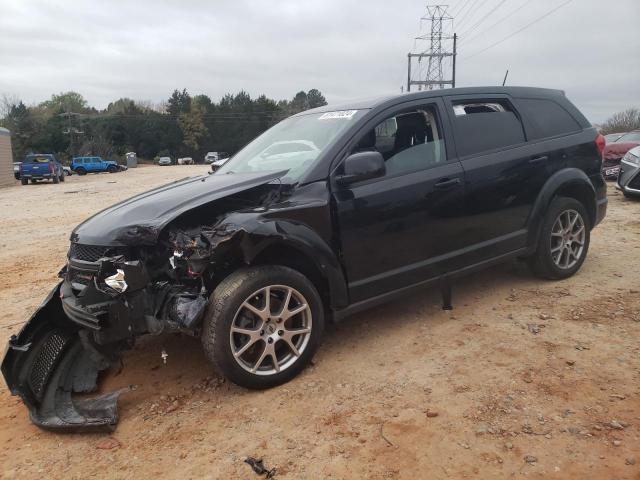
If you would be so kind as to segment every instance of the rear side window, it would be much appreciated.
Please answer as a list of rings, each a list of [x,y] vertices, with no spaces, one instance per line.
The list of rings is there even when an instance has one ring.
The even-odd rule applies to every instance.
[[[554,101],[546,99],[528,99],[522,98],[517,100],[523,114],[531,123],[533,130],[530,135],[531,139],[538,139],[572,133],[581,130],[580,125],[564,108]]]
[[[456,145],[459,156],[466,156],[525,143],[525,137],[522,124],[510,103],[502,99],[484,99],[477,100],[454,101],[453,106],[456,135]]]

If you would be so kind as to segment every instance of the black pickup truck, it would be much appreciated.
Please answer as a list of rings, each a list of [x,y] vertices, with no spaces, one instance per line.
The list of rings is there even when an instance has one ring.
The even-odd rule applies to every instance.
[[[225,377],[248,388],[268,388],[290,380],[308,364],[321,341],[326,321],[337,322],[352,313],[430,285],[443,289],[444,308],[450,308],[452,283],[461,275],[514,258],[526,260],[541,278],[560,280],[578,272],[587,255],[591,230],[604,218],[607,204],[606,186],[601,173],[603,138],[559,90],[489,87],[426,91],[310,110],[286,119],[258,137],[213,174],[190,178],[151,190],[103,210],[77,227],[71,235],[68,261],[60,273],[61,280],[17,336],[12,337],[1,368],[11,391],[24,399],[36,424],[46,428],[76,429],[111,427],[117,422],[116,393],[77,401],[71,393],[94,390],[98,372],[117,362],[120,354],[142,335],[181,330],[200,337],[207,356]]]

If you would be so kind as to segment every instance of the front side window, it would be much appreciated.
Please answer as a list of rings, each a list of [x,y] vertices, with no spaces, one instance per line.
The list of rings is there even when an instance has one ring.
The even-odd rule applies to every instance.
[[[282,180],[291,183],[296,182],[314,163],[317,158],[337,139],[338,135],[363,114],[363,110],[346,110],[289,117],[265,132],[250,143],[234,156],[214,174],[244,173],[289,170]]]
[[[390,176],[417,171],[446,162],[445,145],[436,110],[434,106],[425,106],[398,113],[380,122],[375,128],[368,132],[360,139],[353,152],[372,150],[380,152],[385,160],[386,175]]]
[[[456,147],[458,155],[462,157],[520,144],[525,142],[524,130],[521,122],[510,103],[502,99],[485,99],[481,100],[456,101],[453,103],[454,119],[456,134]]]

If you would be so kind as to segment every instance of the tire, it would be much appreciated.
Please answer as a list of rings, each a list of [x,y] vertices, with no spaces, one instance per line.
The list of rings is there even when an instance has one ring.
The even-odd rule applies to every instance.
[[[76,173],[80,176],[86,175],[87,172],[86,171],[84,168],[78,168],[77,170],[76,168]]]
[[[212,293],[203,326],[202,341],[206,356],[224,376],[237,385],[252,389],[265,389],[285,383],[295,377],[311,360],[321,341],[324,329],[324,313],[321,299],[314,285],[302,274],[290,268],[281,266],[260,266],[240,269],[223,280]],[[259,306],[266,317],[266,287],[270,287],[269,304],[271,314],[266,322],[256,312]],[[280,301],[288,295],[290,299],[287,305],[287,312],[304,309],[288,318],[286,313],[282,315],[283,320],[277,317],[284,312]],[[232,332],[232,328],[241,328],[252,334]],[[250,311],[245,305],[253,301],[253,307]],[[291,331],[299,331],[304,333],[291,335]]]
[[[112,165],[108,167],[107,170],[108,173],[115,173],[119,170],[114,166]]]
[[[28,179],[26,178],[21,178],[21,184],[24,185],[28,185]]]
[[[65,176],[67,176],[65,175],[64,170],[59,178],[60,182],[64,182],[65,180]]]
[[[38,183],[38,180],[36,179],[31,179],[31,183],[34,185]]]
[[[54,184],[58,184],[60,181],[60,179],[57,175],[52,178],[54,179],[52,179]]]
[[[583,204],[574,198],[562,197],[556,197],[551,203],[543,222],[536,252],[529,260],[532,269],[535,274],[543,278],[554,280],[567,278],[575,274],[581,267],[587,255],[589,246],[591,225],[589,216]]]

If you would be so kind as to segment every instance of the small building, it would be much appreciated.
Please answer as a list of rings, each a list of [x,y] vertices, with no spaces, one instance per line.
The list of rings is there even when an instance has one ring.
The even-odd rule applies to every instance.
[[[11,138],[9,130],[0,127],[0,187],[5,186],[14,185],[15,182],[13,170],[13,162],[11,142]]]

